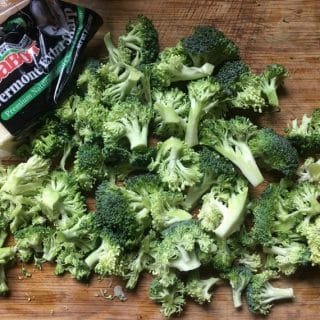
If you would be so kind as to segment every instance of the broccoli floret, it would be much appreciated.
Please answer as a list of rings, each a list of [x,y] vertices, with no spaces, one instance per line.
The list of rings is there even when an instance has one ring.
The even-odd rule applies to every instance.
[[[151,283],[149,290],[149,298],[154,301],[161,304],[160,312],[166,317],[169,317],[174,314],[179,314],[183,311],[183,307],[186,303],[185,296],[185,288],[183,282],[175,276],[175,278],[172,285],[166,286],[161,283],[157,277]]]
[[[112,185],[104,180],[98,188],[96,192],[96,207],[95,220],[98,230],[105,231],[108,235],[113,236],[122,247],[133,247],[139,244],[141,239],[143,238],[145,229],[149,227],[149,221],[139,215],[139,211],[134,211],[130,208],[128,199],[120,188]]]
[[[249,140],[249,147],[257,161],[262,166],[268,169],[273,169],[278,171],[282,173],[286,176],[291,176],[295,175],[299,165],[299,159],[297,151],[286,138],[282,136],[277,134],[273,129],[269,128],[258,129],[254,136]]]
[[[210,302],[212,298],[212,293],[211,291],[213,287],[221,281],[219,278],[212,277],[205,279],[201,279],[199,276],[198,272],[193,272],[189,278],[188,278],[186,283],[185,286],[186,294],[200,304],[207,303],[205,302]]]
[[[242,265],[249,269],[253,272],[256,273],[262,266],[261,258],[259,254],[255,253],[250,254],[245,252],[243,253],[242,253],[240,257],[237,261],[238,261],[239,265]]]
[[[310,262],[314,265],[320,265],[320,220],[318,217],[314,223],[310,224],[309,223],[307,227],[304,227],[303,233],[307,240],[308,248],[311,254],[310,255]]]
[[[0,248],[0,296],[2,296],[6,295],[9,291],[5,271],[6,264],[7,265],[15,259],[16,249],[13,247],[2,247],[4,248]]]
[[[29,262],[33,257],[37,258],[42,256],[43,252],[43,244],[44,240],[48,235],[49,231],[47,227],[43,226],[29,226],[25,228],[18,231],[14,233],[14,238],[16,243],[16,247],[18,252],[19,259],[24,262]]]
[[[32,154],[37,155],[43,158],[47,158],[60,157],[62,156],[66,145],[68,144],[72,134],[70,128],[65,124],[61,122],[55,118],[49,118],[51,119],[46,119],[46,121],[34,135],[31,141]]]
[[[104,159],[103,154],[101,148],[98,144],[92,143],[85,143],[80,145],[75,155],[75,158],[73,170],[75,178],[79,184],[81,188],[87,191],[92,189],[96,182],[98,182],[104,177],[105,173]]]
[[[127,255],[128,264],[126,272],[124,278],[128,279],[126,285],[127,288],[132,289],[136,287],[140,275],[145,269],[146,271],[153,261],[152,256],[151,258],[151,253],[155,244],[155,240],[154,240],[156,236],[155,232],[151,231],[146,237],[142,239],[140,246],[138,251]]]
[[[267,103],[264,98],[261,88],[261,82],[259,77],[249,72],[242,74],[239,79],[234,85],[234,95],[231,99],[230,103],[231,107],[236,108],[243,109],[247,109],[251,108],[254,112],[258,112],[260,113],[264,111],[267,107]]]
[[[287,245],[276,245],[269,247],[264,247],[264,252],[275,256],[276,265],[278,270],[286,275],[290,275],[294,273],[299,266],[305,266],[309,263],[310,259],[310,253],[306,245],[301,243],[293,242]]]
[[[197,26],[194,30],[192,35],[181,40],[184,49],[192,60],[195,66],[200,66],[206,63],[210,63],[216,67],[222,63],[229,60],[230,61],[235,60],[239,58],[239,50],[237,46],[220,31],[213,27],[209,26]]]
[[[211,191],[203,196],[203,204],[199,212],[198,218],[200,221],[202,228],[208,231],[214,232],[219,237],[225,239],[229,237],[233,233],[239,230],[244,220],[248,194],[248,187],[246,181],[238,176],[236,179],[220,179],[218,178],[211,188]]]
[[[191,104],[186,127],[185,140],[188,146],[192,147],[198,144],[198,137],[199,125],[200,121],[205,115],[209,114],[214,118],[220,117],[225,111],[222,91],[220,89],[220,85],[212,79],[208,78],[204,78],[197,81],[191,82],[188,86],[189,99]]]
[[[73,176],[66,172],[58,171],[53,171],[50,176],[50,180],[43,188],[37,198],[41,208],[46,217],[59,229],[62,230],[70,227],[82,216],[86,213],[86,206],[84,197],[81,194],[78,186]]]
[[[66,271],[70,273],[72,277],[78,280],[84,280],[88,278],[91,272],[89,266],[85,263],[84,258],[85,260],[85,254],[80,250],[76,248],[71,244],[64,245],[63,248],[59,253],[55,260],[56,264],[55,271],[54,270],[55,275],[63,275]]]
[[[228,61],[223,64],[218,70],[216,74],[214,76],[215,79],[219,84],[221,88],[226,94],[226,95],[231,97],[235,95],[236,95],[235,88],[236,83],[240,80],[240,77],[244,74],[249,73],[250,71],[249,67],[243,61],[239,60],[234,60],[236,61]]]
[[[199,155],[189,147],[182,141],[177,138],[172,137],[158,144],[158,151],[156,157],[148,167],[152,171],[157,171],[162,181],[173,191],[179,191],[184,190],[187,186],[191,186],[200,181],[202,175],[200,171],[199,159]]]
[[[85,262],[89,269],[102,276],[122,275],[123,269],[121,265],[121,257],[123,253],[123,250],[118,238],[112,234],[111,235],[105,232],[100,235],[101,242],[97,249],[96,249],[86,257]]]
[[[194,270],[200,267],[201,263],[199,256],[203,253],[210,256],[216,251],[216,246],[213,239],[212,239],[202,230],[197,222],[192,220],[177,223],[171,226],[167,229],[163,231],[163,239],[155,249],[152,255],[155,260],[152,269],[152,273],[161,277],[170,271],[170,267],[181,271],[187,271]]]
[[[320,136],[319,132],[320,116],[320,109],[314,109],[311,115],[309,116],[305,114],[303,115],[300,126],[297,119],[294,119],[286,130],[287,137],[295,147],[296,147],[300,154],[317,154],[320,147]]]
[[[80,250],[84,253],[94,250],[97,242],[98,234],[95,225],[95,218],[93,213],[89,212],[78,219],[78,220],[74,225],[67,229],[62,230],[59,232],[59,236],[63,242],[68,242],[74,245],[74,247]]]
[[[249,309],[252,313],[261,314],[265,315],[269,313],[272,307],[272,302],[283,299],[290,299],[294,298],[293,292],[293,288],[275,288],[270,284],[269,280],[275,277],[274,272],[268,271],[263,272],[252,276],[251,280],[247,287],[246,292],[246,298],[248,305]]]
[[[199,200],[211,187],[218,177],[222,175],[229,176],[234,175],[235,171],[231,162],[225,158],[215,151],[210,149],[205,146],[201,146],[198,150],[200,157],[200,170],[203,174],[201,181],[189,188],[184,201],[183,205],[184,209],[188,210],[193,209]]]
[[[47,232],[48,232],[46,237],[44,237],[43,242],[43,251],[42,260],[41,262],[45,261],[49,261],[52,262],[63,248],[63,243],[62,239],[59,235],[59,231],[52,227],[48,227]]]
[[[231,241],[229,239],[225,240],[225,239],[218,238],[216,239],[217,249],[210,261],[213,267],[213,269],[219,272],[224,273],[231,269],[232,266],[234,261],[235,261],[237,252],[236,253],[233,249],[231,245]]]
[[[259,185],[264,179],[257,165],[251,150],[248,145],[248,142],[252,136],[256,133],[257,127],[247,118],[238,116],[229,120],[224,119],[210,120],[206,120],[203,122],[200,134],[202,144],[213,147],[217,151],[236,165],[240,169],[243,174],[253,186]]]
[[[210,76],[212,74],[214,67],[211,63],[204,63],[197,66],[193,66],[186,53],[183,49],[181,42],[179,42],[175,47],[165,48],[161,53],[159,57],[160,59],[154,64],[152,74],[152,79],[153,83],[156,83],[156,86],[170,86],[172,82],[185,81],[194,80]]]
[[[299,182],[307,181],[312,182],[319,182],[320,180],[320,159],[316,160],[312,157],[308,157],[304,162],[298,169],[297,172],[298,177],[299,175]]]
[[[190,103],[188,99],[186,94],[177,88],[173,88],[166,91],[158,90],[154,90],[152,94],[154,102],[153,105],[155,112],[155,131],[156,135],[162,138],[168,138],[171,136],[179,137],[183,137],[185,131],[186,121],[190,107]]]
[[[41,187],[46,178],[47,178],[50,164],[48,160],[43,160],[40,156],[34,155],[26,162],[18,164],[8,175],[6,181],[1,188],[1,192],[5,192],[12,195],[21,195],[28,196],[35,195]]]
[[[153,24],[151,20],[146,17],[142,15],[139,15],[136,20],[129,22],[126,27],[126,32],[119,37],[119,48],[120,52],[124,51],[126,52],[130,52],[130,60],[129,64],[136,66],[142,64],[148,64],[154,62],[157,58],[159,51],[159,46],[158,33]]]
[[[109,105],[112,105],[120,101],[124,100],[131,94],[136,94],[140,92],[139,85],[141,80],[144,76],[142,72],[135,68],[125,64],[121,63],[116,66],[117,69],[113,71],[113,77],[114,78],[110,79],[110,73],[109,75],[109,79],[107,79],[108,83],[105,88],[102,94],[102,98],[105,103]]]
[[[279,107],[279,103],[277,93],[277,88],[282,85],[284,79],[288,77],[288,72],[285,68],[285,67],[279,64],[271,64],[267,66],[266,66],[260,76],[261,82],[261,88],[263,93],[266,97],[266,100],[270,106],[277,108]]]
[[[144,105],[135,98],[129,98],[125,101],[116,103],[111,110],[104,125],[104,139],[106,146],[110,140],[111,142],[118,141],[126,137],[129,141],[131,150],[147,148],[148,131],[149,123],[153,115],[152,109],[148,106]]]
[[[252,277],[252,273],[250,269],[244,266],[237,266],[232,268],[230,272],[227,273],[226,277],[228,280],[232,288],[232,294],[234,306],[236,308],[238,308],[242,306],[241,296],[243,292],[249,283]]]
[[[129,64],[130,63],[131,53],[129,49],[122,47],[116,48],[113,43],[112,41],[110,32],[109,32],[104,35],[104,43],[108,53],[108,59],[111,65],[115,65],[119,63],[125,63]]]

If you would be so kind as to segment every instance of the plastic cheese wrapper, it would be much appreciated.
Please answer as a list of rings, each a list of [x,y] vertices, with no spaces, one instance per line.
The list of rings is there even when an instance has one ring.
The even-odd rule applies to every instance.
[[[102,23],[102,19],[94,11],[72,4],[55,0],[0,0],[0,149],[9,151],[14,142],[15,138],[26,134],[39,118],[56,106],[66,85],[70,79],[81,54],[89,41]]]

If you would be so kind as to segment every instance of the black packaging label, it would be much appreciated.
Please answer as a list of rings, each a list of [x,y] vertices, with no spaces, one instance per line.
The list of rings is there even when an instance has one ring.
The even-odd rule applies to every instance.
[[[40,0],[33,0],[29,5],[2,24],[0,32],[0,121],[12,135],[16,135],[30,125],[42,115],[57,104],[62,92],[71,76],[81,53],[89,40],[96,31],[102,22],[99,16],[90,10],[63,2],[52,2]]]

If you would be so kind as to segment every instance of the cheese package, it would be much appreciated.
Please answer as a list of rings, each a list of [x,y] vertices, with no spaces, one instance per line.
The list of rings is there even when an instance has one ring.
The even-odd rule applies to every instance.
[[[0,9],[0,148],[4,149],[11,145],[14,138],[25,132],[43,115],[56,106],[63,92],[73,73],[80,56],[88,42],[102,23],[101,18],[94,12],[79,6],[56,0],[7,0],[1,1]]]

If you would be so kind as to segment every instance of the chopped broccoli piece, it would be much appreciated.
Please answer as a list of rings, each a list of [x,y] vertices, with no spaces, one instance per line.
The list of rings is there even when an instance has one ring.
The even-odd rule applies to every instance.
[[[255,186],[259,185],[264,179],[257,165],[251,150],[250,149],[248,143],[250,138],[256,133],[257,127],[249,121],[251,120],[238,116],[229,120],[224,119],[210,120],[206,120],[203,122],[200,134],[202,144],[213,147],[217,151],[236,165],[252,185]]]
[[[320,180],[320,159],[316,160],[312,157],[308,157],[304,162],[298,169],[297,172],[298,177],[299,175],[299,182],[307,181],[312,182],[319,182]]]
[[[268,169],[273,169],[278,171],[282,173],[286,176],[291,176],[291,177],[295,175],[299,165],[299,159],[297,151],[286,138],[282,136],[277,134],[273,129],[269,128],[258,129],[254,136],[250,139],[248,144],[257,162]]]
[[[171,137],[165,141],[158,143],[158,152],[156,157],[148,167],[152,171],[156,170],[163,182],[168,185],[169,189],[173,191],[179,191],[184,190],[187,186],[191,186],[200,181],[202,175],[200,171],[199,160],[199,155],[189,147],[182,141],[177,138]]]
[[[261,75],[260,74],[261,84],[261,88],[263,93],[266,97],[266,100],[270,106],[277,108],[279,107],[279,103],[277,93],[277,89],[283,82],[285,78],[289,75],[287,69],[286,71],[285,67],[279,64],[271,64],[267,66],[266,66]]]
[[[210,63],[215,66],[217,66],[226,61],[230,61],[235,60],[239,58],[239,50],[237,46],[220,31],[214,27],[208,26],[196,26],[191,36],[182,39],[182,44],[185,51],[191,58],[195,66],[200,66],[206,63]]]
[[[294,298],[293,292],[293,288],[275,288],[270,284],[269,280],[275,277],[274,273],[270,271],[265,271],[263,272],[252,276],[251,280],[247,287],[246,292],[246,297],[249,309],[253,313],[267,315],[270,311],[272,307],[272,302],[283,299],[290,299]]]

